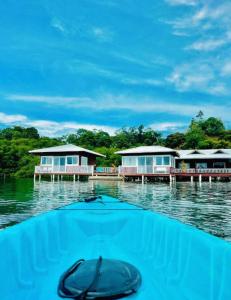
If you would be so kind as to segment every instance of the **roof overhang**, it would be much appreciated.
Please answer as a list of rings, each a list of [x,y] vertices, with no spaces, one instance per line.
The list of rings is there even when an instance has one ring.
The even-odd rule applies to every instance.
[[[102,157],[106,157],[103,154],[90,150],[77,146],[73,145],[62,145],[64,146],[51,147],[47,148],[37,149],[29,151],[30,154],[37,155],[48,155],[67,154],[74,154],[83,152],[94,155],[95,156]]]

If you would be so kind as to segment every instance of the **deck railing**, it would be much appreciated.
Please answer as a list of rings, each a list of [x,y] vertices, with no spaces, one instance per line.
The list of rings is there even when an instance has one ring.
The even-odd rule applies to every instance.
[[[94,166],[77,166],[69,165],[67,166],[36,166],[35,169],[35,173],[38,174],[78,174],[86,174],[93,175],[94,173]]]
[[[166,167],[164,166],[133,166],[129,167],[123,166],[119,166],[118,170],[119,174],[124,175],[128,175],[145,174],[170,174],[171,167],[167,166]]]
[[[109,174],[118,174],[118,168],[116,167],[96,167],[95,170],[96,173]]]
[[[195,168],[183,169],[179,169],[173,168],[171,173],[178,174],[231,174],[231,168]]]
[[[118,168],[110,167],[98,167],[94,168],[94,166],[79,166],[68,165],[64,166],[35,166],[35,173],[38,174],[90,174],[88,175],[101,174],[99,173],[106,174],[132,175],[147,174],[151,174],[155,175],[162,174],[174,174],[178,175],[182,174],[231,174],[231,168],[193,168],[183,169],[175,168],[167,166],[129,166],[131,167],[123,166],[119,166]]]
[[[118,169],[119,174],[124,175],[148,174],[154,174],[152,175],[159,174],[210,174],[231,174],[231,168],[197,168],[181,169],[165,166],[153,166],[155,167],[149,166],[134,166],[129,167],[121,166]]]

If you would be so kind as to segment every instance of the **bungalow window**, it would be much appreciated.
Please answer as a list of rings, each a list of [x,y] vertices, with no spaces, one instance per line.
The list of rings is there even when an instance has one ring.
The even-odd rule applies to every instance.
[[[200,163],[196,163],[196,168],[201,169],[206,169],[207,167],[207,163],[202,162]]]
[[[163,159],[163,165],[170,165],[170,157],[168,156],[164,156]]]
[[[42,156],[41,159],[41,165],[52,165],[52,157],[48,156]]]
[[[156,156],[156,165],[159,166],[163,166],[161,165],[168,166],[170,165],[170,157],[168,156]]]
[[[88,158],[83,156],[81,158],[81,165],[86,165],[84,166],[88,165]]]
[[[67,156],[67,165],[77,165],[78,163],[78,156]]]
[[[213,165],[214,168],[225,168],[225,162],[214,162]]]
[[[137,164],[137,157],[135,156],[126,156],[122,157],[122,165],[125,166],[136,166]]]
[[[156,157],[156,165],[162,165],[162,158],[163,157],[160,156]]]

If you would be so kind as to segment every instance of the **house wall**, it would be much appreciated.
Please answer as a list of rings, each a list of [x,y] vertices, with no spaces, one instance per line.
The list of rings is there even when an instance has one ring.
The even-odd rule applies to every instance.
[[[96,165],[96,156],[93,154],[92,154],[85,152],[74,152],[72,153],[68,152],[64,153],[66,152],[59,153],[55,152],[56,153],[44,153],[40,154],[40,157],[44,156],[48,157],[63,156],[79,156],[79,165],[81,165],[82,159],[82,157],[87,157],[88,159],[88,165]]]
[[[123,158],[128,157],[132,157],[137,158],[135,161],[134,159],[134,165],[129,165],[132,166],[138,166],[138,162],[138,158],[144,157],[149,157],[153,158],[153,165],[159,165],[157,164],[156,163],[156,158],[159,157],[165,157],[165,156],[169,157],[169,165],[166,166],[175,166],[175,162],[174,155],[173,155],[170,153],[147,153],[143,154],[130,154],[122,155],[122,166],[129,166],[125,164]]]

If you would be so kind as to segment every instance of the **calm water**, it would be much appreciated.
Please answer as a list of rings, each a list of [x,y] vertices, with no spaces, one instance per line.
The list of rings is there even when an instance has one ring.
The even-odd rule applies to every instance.
[[[203,182],[201,186],[196,183],[177,183],[173,185],[159,183],[151,184],[143,184],[135,183],[91,181],[87,182],[77,182],[67,181],[54,183],[46,181],[34,184],[32,180],[28,179],[22,179],[20,180],[13,180],[0,183],[0,228],[13,225],[29,217],[65,204],[70,203],[84,197],[99,194],[105,194],[134,202],[139,203],[148,208],[165,214],[202,229],[215,235],[231,241],[231,183],[212,183],[211,185]]]

